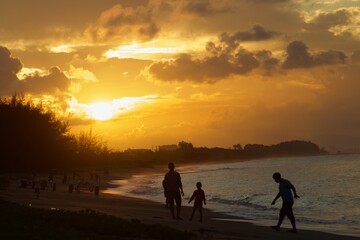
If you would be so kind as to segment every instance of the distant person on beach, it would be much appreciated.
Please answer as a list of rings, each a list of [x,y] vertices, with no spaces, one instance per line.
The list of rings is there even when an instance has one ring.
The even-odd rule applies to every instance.
[[[295,199],[300,197],[297,195],[295,187],[293,186],[291,182],[287,180],[282,178],[280,173],[278,173],[278,172],[273,174],[273,178],[277,184],[278,182],[279,184],[279,192],[275,198],[272,202],[272,206],[273,205],[275,204],[277,199],[281,197],[283,202],[282,207],[280,211],[278,223],[276,226],[272,226],[272,228],[278,231],[280,230],[280,227],[285,216],[287,216],[291,222],[292,228],[292,229],[288,231],[291,232],[296,233],[297,231],[295,221],[295,219],[292,208],[294,201],[294,199],[291,190],[293,191]]]
[[[191,203],[192,200],[194,200],[194,204],[193,209],[191,216],[189,220],[192,221],[194,214],[197,208],[199,210],[200,216],[199,222],[202,222],[202,216],[203,218],[202,212],[203,202],[206,206],[205,192],[202,190],[202,186],[201,182],[197,182],[196,186],[197,188],[193,193],[193,194],[188,203]]]
[[[166,194],[166,203],[168,203],[170,207],[170,211],[173,219],[176,219],[181,220],[180,214],[181,208],[181,195],[184,196],[180,174],[174,170],[176,168],[175,167],[174,163],[169,163],[168,166],[169,172],[167,172],[165,176],[163,185],[164,189],[164,191]],[[174,200],[176,203],[176,215],[175,217],[174,206]]]

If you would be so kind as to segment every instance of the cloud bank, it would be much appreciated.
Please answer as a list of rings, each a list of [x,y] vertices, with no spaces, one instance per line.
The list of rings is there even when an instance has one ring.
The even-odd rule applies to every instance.
[[[219,36],[218,42],[210,42],[206,45],[207,57],[199,58],[190,54],[183,54],[172,60],[155,62],[148,68],[148,72],[152,78],[164,81],[176,81],[213,82],[225,79],[232,75],[245,75],[254,71],[258,74],[268,76],[275,72],[279,72],[280,69],[287,70],[302,68],[311,68],[319,66],[328,65],[346,64],[348,57],[343,51],[329,50],[313,53],[309,52],[308,47],[303,41],[293,41],[287,45],[285,59],[274,57],[272,51],[266,50],[250,51],[241,46],[241,42],[250,40],[255,41],[266,40],[277,35],[275,31],[267,31],[263,28],[255,25],[253,29],[263,29],[257,33],[242,32],[231,35],[224,33]],[[356,62],[357,56],[355,52],[353,58]]]

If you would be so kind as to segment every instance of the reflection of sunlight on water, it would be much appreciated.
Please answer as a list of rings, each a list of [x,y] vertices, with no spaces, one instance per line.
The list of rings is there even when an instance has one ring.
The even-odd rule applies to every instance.
[[[128,191],[128,189],[126,189],[126,186],[130,186],[129,181],[130,180],[115,180],[108,182],[113,186],[107,189],[103,190],[104,193],[114,194],[125,195]]]
[[[149,175],[133,175],[130,179],[122,180],[114,180],[109,183],[115,186],[102,191],[105,193],[123,195],[148,199],[154,200],[158,200],[156,196],[163,192],[162,185],[158,174],[153,174]],[[155,197],[155,199],[151,198]]]

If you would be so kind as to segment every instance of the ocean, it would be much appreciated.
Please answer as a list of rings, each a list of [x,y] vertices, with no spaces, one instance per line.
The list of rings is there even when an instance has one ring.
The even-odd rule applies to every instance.
[[[300,198],[296,199],[293,207],[298,229],[304,229],[315,230],[351,236],[360,236],[360,155],[327,155],[321,156],[273,158],[240,162],[180,166],[175,168],[181,175],[185,194],[183,204],[188,206],[187,201],[196,187],[196,183],[201,181],[206,195],[207,201],[206,208],[229,215],[235,216],[241,221],[249,221],[259,225],[276,225],[282,201],[280,198],[274,206],[270,204],[278,192],[278,184],[273,181],[272,176],[273,172],[280,172],[283,178],[290,180],[295,187]],[[165,173],[150,175],[134,175],[131,179],[114,181],[119,186],[108,190],[108,192],[153,200],[164,203],[165,200],[162,187],[162,182]],[[289,220],[285,218],[282,227],[291,227]]]

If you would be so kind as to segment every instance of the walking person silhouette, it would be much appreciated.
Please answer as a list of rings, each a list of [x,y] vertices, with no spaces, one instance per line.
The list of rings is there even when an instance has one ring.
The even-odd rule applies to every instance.
[[[283,202],[282,207],[280,210],[278,224],[275,226],[270,226],[274,229],[278,231],[280,230],[280,227],[285,216],[287,216],[289,219],[291,223],[292,227],[293,228],[287,232],[291,232],[296,233],[297,231],[296,226],[295,219],[292,208],[294,202],[294,198],[299,198],[299,196],[297,195],[295,187],[293,186],[291,182],[287,180],[282,178],[280,173],[278,173],[278,172],[273,174],[273,178],[276,183],[279,183],[279,192],[275,198],[272,202],[272,206],[273,205],[275,204],[277,199],[281,197]],[[293,196],[291,190],[293,191],[294,195],[294,197]]]
[[[166,193],[166,203],[169,204],[172,217],[174,219],[183,220],[180,216],[181,206],[181,202],[182,200],[181,195],[184,196],[184,194],[181,179],[180,174],[174,170],[176,168],[175,167],[174,163],[169,163],[168,166],[169,171],[166,173],[163,184],[164,190]],[[174,204],[174,200],[176,203],[176,215],[175,217]]]
[[[193,194],[188,203],[191,203],[192,200],[194,200],[194,204],[193,209],[191,216],[189,220],[192,221],[196,209],[199,209],[200,217],[199,222],[202,222],[202,216],[203,218],[202,211],[203,202],[206,206],[206,202],[205,193],[202,189],[202,185],[201,182],[197,182],[196,186],[197,188],[198,189],[194,191]]]

